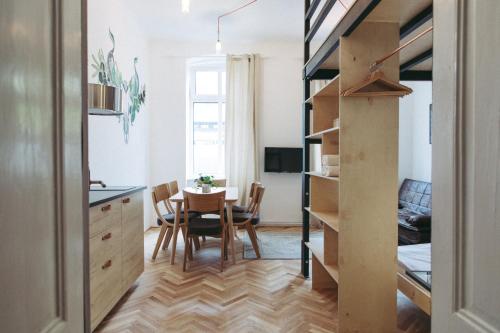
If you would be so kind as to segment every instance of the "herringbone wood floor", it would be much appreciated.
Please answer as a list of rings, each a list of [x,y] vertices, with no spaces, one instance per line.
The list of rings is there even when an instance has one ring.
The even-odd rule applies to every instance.
[[[223,273],[219,273],[219,240],[208,240],[202,246],[202,250],[195,253],[195,260],[186,274],[182,272],[182,259],[183,249],[182,236],[175,265],[171,266],[169,262],[170,251],[161,251],[155,262],[150,261],[151,255],[158,233],[158,228],[147,232],[145,236],[145,271],[139,280],[123,298],[97,329],[98,333],[198,332],[335,332],[336,322],[336,293],[332,291],[315,292],[311,290],[311,282],[300,277],[300,260],[243,260],[240,255],[236,265],[232,265],[228,262]],[[430,318],[399,293],[398,298],[398,332],[430,332]],[[236,242],[237,248],[241,252],[241,242]],[[268,229],[262,228],[257,232],[264,232]]]

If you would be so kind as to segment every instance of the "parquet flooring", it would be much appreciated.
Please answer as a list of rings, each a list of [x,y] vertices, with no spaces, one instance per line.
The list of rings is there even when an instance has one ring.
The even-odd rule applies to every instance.
[[[95,331],[100,333],[193,332],[309,332],[314,333],[335,332],[336,322],[336,292],[332,291],[315,292],[311,290],[311,281],[300,277],[300,260],[243,260],[239,254],[236,266],[228,261],[222,274],[219,270],[219,240],[208,239],[195,254],[194,261],[186,273],[182,273],[182,258],[184,245],[180,236],[175,266],[169,264],[170,250],[160,252],[155,262],[151,261],[151,256],[158,233],[158,229],[153,229],[145,234],[145,272]],[[430,318],[416,307],[400,293],[398,299],[398,333],[421,333],[430,332]],[[237,249],[242,250],[241,241],[237,241]],[[265,232],[266,228],[261,228],[257,232]]]

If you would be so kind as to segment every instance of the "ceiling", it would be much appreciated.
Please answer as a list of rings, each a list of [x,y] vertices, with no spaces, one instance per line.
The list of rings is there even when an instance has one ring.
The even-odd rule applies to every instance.
[[[173,41],[199,42],[206,41],[215,41],[217,37],[217,17],[222,14],[249,2],[249,0],[191,0],[190,13],[184,15],[181,11],[181,0],[124,0],[124,5],[136,15],[138,24],[142,26],[150,39],[165,39]],[[296,41],[301,41],[303,37],[303,30],[304,0],[258,0],[257,2],[232,15],[221,19],[221,40],[226,42],[235,41],[243,42]]]

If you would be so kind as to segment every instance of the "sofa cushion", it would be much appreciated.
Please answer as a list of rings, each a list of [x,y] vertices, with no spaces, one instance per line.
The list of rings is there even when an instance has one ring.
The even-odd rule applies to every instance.
[[[431,240],[431,230],[413,231],[406,228],[399,224],[398,227],[398,245],[405,245],[425,243],[429,243]]]
[[[405,179],[399,190],[398,215],[398,235],[400,244],[414,244],[430,242],[431,228],[431,219],[432,209],[431,205],[432,199],[432,184],[427,182]]]
[[[427,215],[415,214],[417,215],[412,215],[406,218],[406,223],[407,221],[410,225],[418,227],[422,227],[426,226],[430,227],[431,219],[431,217]]]
[[[413,225],[409,223],[406,219],[398,218],[398,224],[400,228],[403,228],[410,231],[419,232],[426,232],[430,230],[431,229],[431,225],[430,224],[424,225]]]
[[[403,209],[407,209],[411,211],[425,215],[432,215],[432,205],[431,207],[432,199],[432,184],[427,182],[413,180],[411,179],[405,179],[399,191],[399,207]]]

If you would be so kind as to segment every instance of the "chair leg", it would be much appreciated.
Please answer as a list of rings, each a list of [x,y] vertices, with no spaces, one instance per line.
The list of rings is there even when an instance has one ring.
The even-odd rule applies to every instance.
[[[169,244],[173,234],[173,229],[172,227],[168,227],[162,249],[165,250],[168,248]]]
[[[185,240],[185,248],[183,262],[183,272],[187,271],[186,270],[186,266],[188,254],[190,246],[189,235],[190,234],[187,234]]]
[[[253,225],[251,223],[247,223],[246,226],[247,231],[253,247],[256,254],[257,259],[260,259],[261,257],[258,243],[257,239],[257,235]]]
[[[224,228],[221,235],[221,262],[220,271],[223,272],[225,255],[225,243],[226,233],[226,229]]]
[[[184,241],[185,242],[187,242],[186,233],[186,229],[185,225],[183,225],[180,227]]]
[[[172,246],[171,261],[171,265],[173,265],[175,261],[176,249],[177,243],[177,239],[179,231],[179,227],[177,230],[173,232]],[[180,229],[182,230],[183,228],[181,225]]]
[[[155,248],[153,254],[152,259],[155,260],[160,247],[164,237],[167,230],[167,225],[165,224],[163,224],[160,231]]]
[[[226,227],[225,235],[226,239],[225,237],[226,242],[225,240],[224,245],[224,259],[227,260],[228,260],[228,246],[229,232],[227,228]]]
[[[189,237],[187,237],[187,228],[184,226],[182,226],[181,229],[184,239],[185,244],[186,243],[189,243]],[[191,246],[189,249],[188,255],[190,260],[194,259],[193,258],[192,255]]]
[[[194,237],[194,240],[195,250],[199,250],[201,248],[200,241],[198,236]]]

